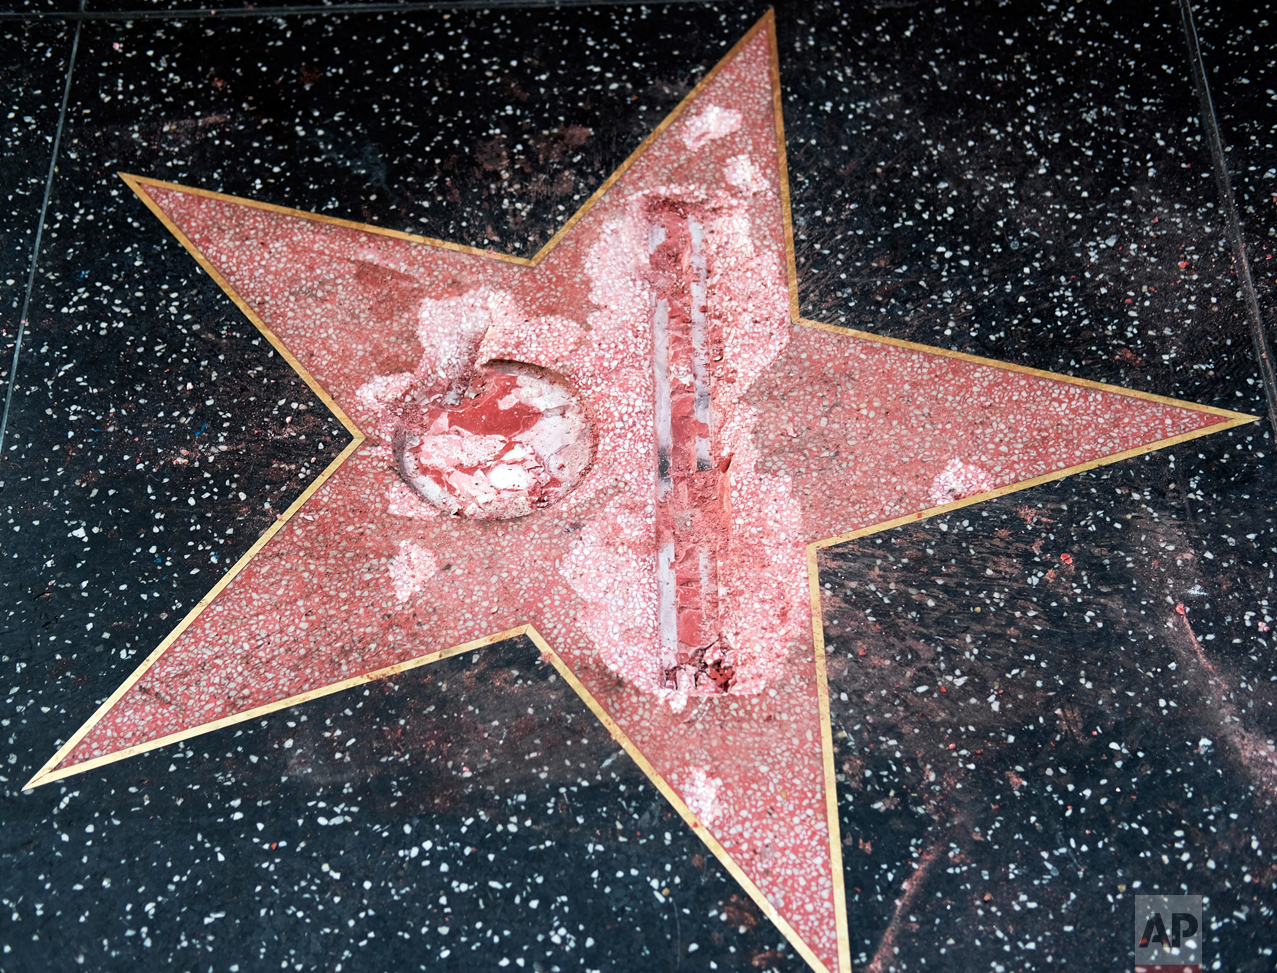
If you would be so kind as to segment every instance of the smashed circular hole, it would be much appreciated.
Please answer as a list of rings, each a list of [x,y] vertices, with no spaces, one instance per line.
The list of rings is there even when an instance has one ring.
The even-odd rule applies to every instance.
[[[554,503],[572,490],[588,470],[592,457],[592,432],[581,397],[565,381],[542,368],[521,362],[492,362],[476,370],[468,386],[420,403],[411,395],[399,408],[400,420],[393,437],[393,451],[399,473],[417,496],[449,515],[488,520],[504,520],[524,516]]]

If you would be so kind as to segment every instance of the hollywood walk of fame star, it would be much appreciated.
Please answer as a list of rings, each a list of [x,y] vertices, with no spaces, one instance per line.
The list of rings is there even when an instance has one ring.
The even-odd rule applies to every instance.
[[[849,962],[815,557],[816,548],[1240,423],[1250,417],[819,325],[799,318],[771,15],[753,29],[534,259],[516,259],[131,176],[127,181],[344,421],[353,440],[327,470],[28,784],[33,786],[522,632],[529,635],[814,968],[846,972]]]

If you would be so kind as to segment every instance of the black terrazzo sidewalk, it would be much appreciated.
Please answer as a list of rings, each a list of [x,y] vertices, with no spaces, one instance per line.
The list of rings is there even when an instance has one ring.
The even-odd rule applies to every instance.
[[[803,962],[529,643],[498,645],[24,793],[18,789],[346,442],[346,432],[115,175],[122,170],[523,255],[536,250],[767,8],[754,3],[423,10],[223,18],[63,19],[77,4],[8,2],[0,40],[4,143],[0,150],[0,376],[13,385],[1,451],[0,639],[0,970],[805,970]],[[824,551],[821,562],[854,970],[1128,970],[1132,895],[1157,891],[1207,895],[1207,969],[1272,971],[1277,877],[1277,674],[1272,426],[1265,421]],[[1178,5],[795,3],[776,9],[803,314],[818,320],[1258,415],[1266,406]],[[1255,4],[1193,6],[1259,305],[1268,326],[1276,312],[1277,170],[1273,15]],[[32,296],[16,372],[10,370],[29,280]],[[59,112],[77,22],[80,34],[65,116]],[[166,5],[89,2],[90,14]],[[32,253],[46,187],[49,201],[39,255]]]

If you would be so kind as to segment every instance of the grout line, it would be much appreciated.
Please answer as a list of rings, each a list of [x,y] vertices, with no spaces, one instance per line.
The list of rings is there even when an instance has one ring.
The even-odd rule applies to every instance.
[[[4,460],[4,446],[8,420],[10,416],[13,392],[17,382],[20,354],[25,334],[32,295],[34,288],[43,231],[52,190],[60,144],[67,114],[74,69],[83,23],[77,21],[68,60],[64,88],[56,129],[51,148],[49,167],[34,240],[27,283],[15,341],[10,374],[5,395],[3,412],[0,416],[0,463]],[[80,0],[80,12],[84,11],[87,0]]]
[[[552,10],[563,7],[602,6],[636,6],[635,0],[406,0],[400,3],[390,2],[351,3],[314,5],[211,8],[203,7],[184,10],[158,10],[86,11],[82,2],[80,11],[16,11],[0,12],[0,21],[25,20],[109,20],[113,21],[248,18],[266,19],[293,16],[304,16],[460,10],[547,9]],[[662,6],[676,4],[713,4],[718,0],[650,0],[643,6]]]
[[[1251,272],[1241,226],[1236,208],[1218,121],[1205,70],[1190,0],[1179,0],[1179,4],[1197,93],[1200,101],[1201,119],[1210,148],[1216,180],[1227,221],[1235,271],[1243,294],[1254,350],[1264,387],[1270,423],[1277,429],[1277,376],[1274,372],[1272,356]]]

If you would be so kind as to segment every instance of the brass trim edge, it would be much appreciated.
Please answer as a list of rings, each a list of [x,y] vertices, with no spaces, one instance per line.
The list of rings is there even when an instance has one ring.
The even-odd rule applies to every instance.
[[[527,262],[532,266],[538,265],[558,244],[647,150],[681,115],[717,76],[761,30],[771,27],[771,35],[774,40],[774,11],[770,8],[723,56],[620,165],[596,190],[536,254]]]
[[[784,133],[783,102],[780,74],[778,40],[774,24],[774,10],[770,9],[764,18],[770,18],[770,52],[772,96],[775,134],[778,157],[778,172],[789,298],[790,315],[793,322],[800,323],[801,318],[796,261],[795,239],[792,218],[786,141]]]
[[[334,414],[353,437],[363,440],[364,434],[336,403],[328,393],[273,332],[264,321],[147,192],[142,189],[142,185],[154,185],[196,195],[211,196],[220,195],[136,176],[118,173],[125,182],[178,241],[269,342],[274,348]],[[232,197],[221,197],[239,202]]]
[[[851,973],[850,936],[847,913],[840,823],[823,627],[816,545],[808,543],[806,550],[816,687],[818,705],[826,821],[829,839],[829,863],[831,872],[838,968],[843,973]],[[769,9],[764,18],[769,26],[769,52],[774,132],[776,144],[790,315],[793,324],[803,324],[800,305],[783,110],[783,90],[781,85],[778,40],[773,9]]]
[[[127,691],[133,687],[196,618],[247,565],[251,560],[323,484],[363,441],[362,435],[343,449],[293,503],[259,537],[254,543],[222,576],[143,661],[21,789],[26,790],[69,774],[65,773],[52,774],[52,770],[65,759]],[[88,763],[72,765],[67,771],[73,771],[77,768],[90,769]]]
[[[330,216],[201,188],[183,185],[143,176],[120,172],[119,176],[138,193],[138,187],[144,185],[239,205],[249,208],[313,222],[321,223],[426,245],[440,249],[526,266],[533,266],[533,260],[501,253],[493,250],[479,248]],[[152,210],[165,219],[151,200],[139,192]]]
[[[647,150],[683,113],[731,60],[762,30],[774,25],[774,12],[769,9],[727,52],[657,125],[533,256],[529,258],[391,229],[196,187],[192,187],[122,172],[118,173],[176,235],[182,236],[138,186],[145,185],[240,205],[285,216],[341,227],[426,245],[437,248],[526,267],[537,267]],[[787,183],[782,181],[782,193],[787,196]],[[774,82],[778,83],[778,74],[774,73]]]
[[[826,653],[823,628],[823,609],[820,594],[816,544],[807,544],[806,554],[820,727],[827,824],[829,836],[830,868],[833,879],[833,891],[839,970],[851,972],[849,929],[847,918],[837,786],[831,723],[831,706],[827,677]]]
[[[862,537],[903,526],[1061,479],[1075,474],[1143,455],[1198,438],[1259,421],[1259,417],[1239,415],[1239,417],[1210,425],[1127,450],[1101,457],[1025,480],[1010,483],[998,488],[945,504],[851,530],[834,536],[811,542],[812,548],[823,549]]]
[[[302,704],[351,688],[392,677],[432,663],[506,640],[526,635],[599,721],[722,864],[817,973],[831,973],[711,833],[674,789],[653,766],[533,625],[524,624],[514,628],[489,635],[267,704],[184,731],[149,741],[45,775],[38,783],[42,784],[96,769],[140,754]],[[835,887],[841,886],[836,873]]]
[[[1235,420],[1234,424],[1257,421],[1260,417],[1174,398],[1031,367],[876,334],[829,324],[795,316],[794,323],[799,326],[849,336],[874,343],[888,345],[933,356],[944,357],[1091,389],[1140,399],[1192,411],[1200,412]],[[1207,428],[1217,429],[1218,424]]]
[[[156,182],[122,174],[122,178],[215,282],[342,424],[352,438],[290,505],[235,562],[143,661],[75,732],[21,789],[26,790],[68,774],[51,775],[53,771],[116,704],[142,677],[247,564],[359,447],[366,440],[364,434],[222,275],[141,187]]]
[[[533,627],[527,624],[525,633],[536,644],[614,738],[710,850],[781,932],[817,973],[832,973],[777,910],[684,801],[674,788],[665,780],[595,698]],[[841,873],[834,876],[835,887],[841,887]],[[850,973],[849,965],[844,970]]]
[[[524,634],[525,625],[517,628],[497,633],[352,677],[187,729],[161,737],[73,765],[60,771],[49,772],[36,783],[30,783],[25,787],[32,787],[99,768],[118,761],[241,723],[354,687],[394,676],[431,663]]]

